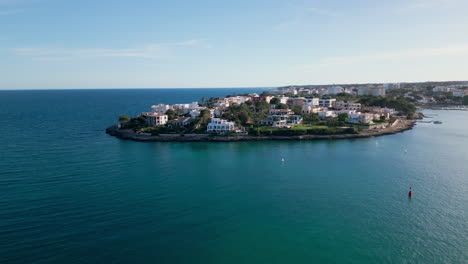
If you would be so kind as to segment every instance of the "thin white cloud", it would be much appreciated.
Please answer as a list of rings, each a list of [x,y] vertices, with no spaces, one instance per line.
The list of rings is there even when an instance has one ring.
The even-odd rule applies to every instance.
[[[42,1],[40,0],[0,0],[0,6],[18,5],[32,3]]]
[[[315,69],[318,67],[335,66],[349,64],[356,64],[368,62],[381,61],[392,61],[410,59],[418,58],[439,56],[450,55],[457,55],[468,54],[468,45],[464,44],[462,45],[458,45],[448,46],[440,48],[433,48],[419,49],[396,51],[376,53],[359,55],[336,57],[330,57],[321,59],[315,63],[294,67],[295,70],[308,70]]]
[[[464,0],[410,0],[406,1],[401,5],[396,8],[395,12],[398,13],[403,14],[413,12],[423,11],[427,11],[429,9],[436,9],[456,7],[461,3],[465,3]]]
[[[276,28],[281,29],[287,29],[291,27],[306,23],[312,17],[318,17],[316,16],[326,17],[330,18],[339,16],[339,13],[326,9],[314,7],[308,7],[302,6],[290,5],[289,8],[292,14],[289,19],[283,22],[276,26]]]
[[[179,42],[152,44],[136,48],[116,49],[101,48],[93,49],[75,49],[53,48],[15,48],[11,51],[20,56],[30,57],[35,60],[48,61],[53,61],[75,59],[111,58],[126,58],[160,59],[169,57],[173,51],[186,47],[206,47],[206,46],[203,40],[194,39],[196,40],[190,40]]]
[[[309,7],[310,8],[305,8],[305,10],[306,12],[318,15],[331,17],[335,17],[339,16],[339,14],[330,10],[325,9],[321,8]]]
[[[12,9],[10,10],[0,10],[0,16],[10,15],[24,12],[24,10],[20,9]]]

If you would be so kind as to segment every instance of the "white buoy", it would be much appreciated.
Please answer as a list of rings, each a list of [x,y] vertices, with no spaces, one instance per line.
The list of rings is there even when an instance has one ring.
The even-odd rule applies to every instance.
[[[280,160],[283,162],[285,162],[285,159],[283,158]]]

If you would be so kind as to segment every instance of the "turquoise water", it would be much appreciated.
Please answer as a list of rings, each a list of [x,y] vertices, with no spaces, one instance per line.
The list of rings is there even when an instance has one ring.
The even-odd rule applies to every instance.
[[[300,142],[181,143],[144,143],[119,140],[104,134],[105,127],[113,123],[119,114],[134,114],[147,109],[151,104],[185,102],[242,91],[226,89],[182,90],[0,91],[0,225],[0,263],[468,263],[468,112],[444,111],[425,111],[443,121],[443,125],[419,124],[413,130],[395,135],[368,139]],[[408,186],[414,187],[413,198],[407,199]]]

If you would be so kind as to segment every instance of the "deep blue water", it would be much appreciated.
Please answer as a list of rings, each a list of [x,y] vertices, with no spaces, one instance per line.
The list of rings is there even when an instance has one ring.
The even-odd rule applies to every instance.
[[[121,114],[133,115],[159,103],[188,103],[199,98],[262,90],[256,89],[165,89],[149,90],[0,91],[0,263],[468,263],[468,112],[446,111],[425,111],[444,124],[419,124],[412,130],[400,134],[375,138],[354,140],[296,142],[188,143],[147,143],[124,141],[106,135],[103,130]],[[414,187],[413,198],[407,199],[408,186]]]

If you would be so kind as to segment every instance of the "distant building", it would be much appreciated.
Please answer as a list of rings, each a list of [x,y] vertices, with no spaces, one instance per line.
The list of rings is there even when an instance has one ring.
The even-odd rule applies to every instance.
[[[148,125],[156,126],[160,126],[166,124],[168,121],[168,116],[165,114],[158,113],[154,112],[145,112],[141,115],[146,117],[146,121]]]
[[[268,103],[270,103],[271,99],[275,98],[273,97],[275,96],[253,96],[255,97],[251,97],[251,100],[255,103],[259,102],[260,101],[264,101]]]
[[[155,105],[151,106],[153,112],[157,113],[164,114],[170,109],[172,108],[168,105],[162,104],[157,104],[159,105]]]
[[[336,100],[337,99],[332,98],[330,99],[319,99],[319,105],[322,107],[333,108],[335,106]]]
[[[228,97],[225,99],[228,103],[233,104],[241,104],[251,100],[251,97],[249,96],[231,96],[233,97]]]
[[[451,92],[452,89],[448,87],[442,86],[438,86],[436,87],[435,87],[431,90],[434,92]]]
[[[275,127],[287,127],[296,124],[301,124],[303,120],[302,116],[298,115],[294,115],[294,112],[289,109],[271,109],[265,120],[264,120],[260,123],[264,125],[269,125]]]
[[[344,92],[344,88],[340,86],[332,86],[334,87],[329,87],[327,90],[329,95],[330,94],[337,94],[342,93]]]
[[[387,84],[383,84],[384,89],[389,90],[395,89],[399,89],[401,88],[401,84],[399,83],[385,83]]]
[[[336,117],[337,115],[334,111],[324,110],[326,111],[322,111],[318,112],[318,117],[321,119],[326,119]]]
[[[315,106],[319,106],[319,98],[306,98],[304,104],[306,106],[310,106],[314,107]]]
[[[195,119],[196,118],[201,114],[201,110],[195,109],[193,111],[192,109],[189,113],[191,117],[191,118]]]
[[[389,108],[385,108],[374,106],[366,106],[361,108],[363,111],[367,111],[371,113],[380,114],[387,114],[387,113],[391,115],[397,114],[397,112],[395,109]]]
[[[452,95],[455,97],[463,97],[465,96],[465,92],[467,91],[460,90],[456,90],[452,92]]]
[[[374,118],[374,114],[362,113],[357,113],[355,114],[349,114],[348,117],[348,123],[359,124],[367,124],[372,123],[372,122]]]
[[[210,122],[207,127],[207,132],[216,132],[220,133],[231,132],[235,132],[237,129],[234,122],[219,118],[212,118]]]
[[[341,101],[337,101],[335,105],[335,108],[338,109],[349,110],[353,110],[360,111],[361,109],[361,104],[359,103],[349,102]]]
[[[359,87],[358,90],[357,94],[360,96],[385,96],[385,88],[383,87]]]
[[[270,115],[290,115],[295,113],[290,109],[270,109],[269,114]]]
[[[304,105],[305,99],[306,98],[300,97],[292,97],[287,100],[287,104],[292,105],[293,107],[297,106],[302,107]]]
[[[168,121],[167,124],[170,127],[178,126],[183,127],[185,127],[190,124],[192,119],[189,117],[179,117],[179,118]]]
[[[304,105],[302,108],[302,113],[305,114],[317,113],[321,111],[324,111],[324,108],[315,106]]]
[[[280,100],[281,105],[282,104],[287,104],[287,102],[289,98],[289,97],[282,95],[280,95],[276,97]]]
[[[178,112],[180,114],[185,114],[189,112],[190,110],[199,109],[200,107],[197,102],[193,102],[189,104],[175,104],[171,106],[170,107],[174,110]]]

